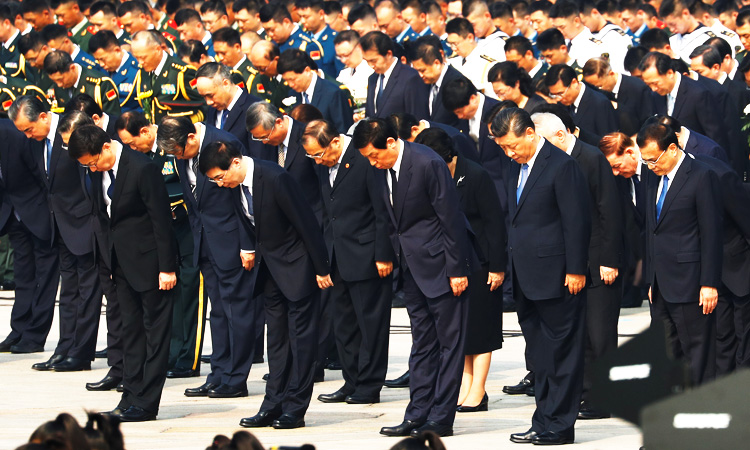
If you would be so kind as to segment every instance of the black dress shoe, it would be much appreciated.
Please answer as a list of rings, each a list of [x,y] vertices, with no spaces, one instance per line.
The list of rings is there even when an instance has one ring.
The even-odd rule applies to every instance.
[[[535,383],[534,380],[534,376],[533,372],[529,372],[517,385],[509,386],[504,386],[502,390],[505,393],[512,395],[526,394],[529,387],[533,387]]]
[[[430,431],[435,433],[442,437],[451,436],[453,435],[453,429],[451,425],[440,424],[436,422],[432,421],[428,421],[422,426],[411,431],[410,436],[414,437],[418,437],[423,432]]]
[[[45,347],[42,345],[32,343],[23,341],[20,341],[10,347],[11,353],[20,354],[25,354],[43,352]]]
[[[291,429],[300,428],[305,426],[304,417],[300,417],[287,413],[283,413],[280,417],[273,421],[272,428],[279,429]]]
[[[121,382],[117,385],[116,390],[117,392],[122,393],[124,392],[124,386],[122,382]]]
[[[325,368],[329,370],[340,371],[342,370],[342,366],[340,362],[338,361],[331,361],[329,360],[326,365]]]
[[[210,363],[211,355],[201,355],[200,359],[201,361],[201,362],[209,364]]]
[[[409,370],[399,377],[393,380],[386,380],[383,385],[390,388],[408,388],[409,386],[410,374]]]
[[[592,407],[587,402],[583,402],[580,407],[578,415],[578,419],[589,420],[610,418],[611,416],[610,414],[603,411],[598,410]]]
[[[166,374],[166,378],[181,378],[200,377],[200,371],[191,369],[173,368],[175,369],[168,370]]]
[[[116,416],[118,417],[126,410],[118,406],[114,409],[113,410],[100,413],[100,414],[105,415],[112,416]]]
[[[65,355],[53,354],[47,361],[33,364],[32,367],[33,370],[43,371],[47,371],[51,370],[53,364],[60,363],[65,359]]]
[[[354,394],[346,397],[345,401],[349,404],[371,404],[380,402],[380,396],[362,396]]]
[[[563,433],[559,433],[550,431],[546,431],[542,433],[538,434],[531,439],[531,442],[536,445],[555,445],[570,444],[574,443],[574,431],[572,430],[569,432]]]
[[[101,350],[95,352],[95,356],[94,354],[95,359],[103,359],[107,358],[107,354],[108,348],[105,348]]]
[[[86,383],[85,387],[89,391],[108,391],[116,388],[121,382],[123,378],[114,377],[107,375],[101,380],[97,382],[91,383]]]
[[[521,433],[514,433],[510,435],[510,441],[516,443],[531,443],[533,438],[539,433],[530,429],[528,431]]]
[[[474,406],[468,406],[462,405],[457,407],[457,412],[473,412],[488,411],[488,396],[486,392],[478,405]]]
[[[198,387],[194,388],[188,388],[184,391],[184,395],[190,397],[199,397],[208,395],[209,390],[217,388],[219,385],[207,382],[202,385]]]
[[[268,411],[260,411],[254,416],[250,417],[241,419],[240,426],[245,427],[251,428],[262,427],[270,427],[273,423],[281,414]]]
[[[321,394],[316,398],[320,401],[326,403],[341,403],[345,402],[345,401],[348,396],[345,392],[340,389],[330,394]]]
[[[233,387],[226,384],[222,384],[212,389],[209,389],[207,395],[210,398],[231,398],[248,397],[248,390],[245,388],[241,388]]]
[[[11,347],[16,344],[20,341],[20,338],[13,338],[7,337],[6,339],[1,342],[0,343],[0,353],[7,353],[11,351]]]
[[[412,431],[422,426],[426,422],[406,420],[399,425],[392,427],[381,427],[380,434],[388,436],[399,437],[404,437],[409,436]]]
[[[264,381],[268,381],[269,377],[269,373],[267,373],[263,375],[262,380]]]
[[[121,421],[126,422],[139,422],[155,420],[156,418],[156,413],[149,412],[139,407],[135,406],[132,406],[127,409],[123,411],[117,416]]]
[[[67,357],[62,361],[51,366],[52,370],[59,372],[67,372],[84,371],[91,370],[91,361],[83,359],[71,357]]]

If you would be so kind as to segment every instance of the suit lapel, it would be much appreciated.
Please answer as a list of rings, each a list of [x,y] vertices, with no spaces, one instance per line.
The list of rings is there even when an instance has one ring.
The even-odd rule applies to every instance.
[[[680,84],[675,101],[674,107],[671,116],[676,117],[678,116],[685,103],[685,91],[687,88],[686,83],[690,83],[685,81],[688,79],[686,76],[682,76]]]
[[[60,135],[56,133],[52,148],[51,156],[51,160],[49,162],[49,169],[50,167],[49,175],[50,185],[54,180],[56,170],[55,169],[58,163],[60,158],[63,151],[62,146],[62,139]]]
[[[355,160],[355,156],[353,152],[356,151],[350,143],[350,146],[346,149],[346,153],[340,164],[333,184],[332,191],[336,189],[349,172],[352,167],[356,164]]]
[[[293,120],[290,137],[289,144],[287,148],[286,157],[284,163],[284,168],[288,169],[294,161],[299,150],[301,148],[299,128],[302,126],[299,122]]]
[[[404,147],[400,170],[398,175],[397,198],[394,202],[397,208],[395,212],[396,218],[400,220],[403,211],[405,200],[411,177],[411,149],[408,144],[404,141]]]
[[[394,224],[398,224],[397,223],[396,217],[394,213],[394,209],[391,205],[388,189],[387,177],[389,177],[387,170],[382,170],[378,172],[381,172],[384,179],[383,182],[384,189],[382,189],[383,196],[383,201],[385,202],[386,208],[391,219]]]
[[[116,206],[120,198],[129,169],[129,156],[123,147],[120,157],[120,161],[118,167],[118,173],[116,174],[115,185],[111,202],[111,215],[114,220],[115,214]]]
[[[248,94],[243,92],[239,98],[233,109],[229,113],[225,123],[223,125],[223,130],[229,130],[234,124],[240,116],[247,108],[245,108],[245,100]]]
[[[530,173],[524,187],[518,202],[516,213],[519,211],[522,206],[529,193],[538,179],[539,179],[547,164],[547,159],[550,154],[550,147],[553,145],[546,141],[542,148],[540,149]],[[520,165],[518,170],[520,174]],[[515,190],[511,191],[515,194]],[[516,182],[518,179],[516,176]]]
[[[252,195],[253,203],[253,215],[255,223],[255,230],[256,240],[259,240],[260,236],[260,225],[262,222],[261,218],[262,212],[262,197],[264,193],[262,187],[262,171],[259,164],[255,163],[253,171],[253,191]],[[245,195],[240,189],[239,195]]]
[[[383,91],[383,94],[379,100],[377,107],[378,111],[381,111],[384,105],[387,104],[388,99],[398,83],[399,76],[402,70],[401,63],[397,62],[391,74]]]
[[[668,190],[662,206],[661,212],[657,223],[657,227],[662,222],[675,198],[685,184],[692,168],[692,160],[689,156],[685,155],[681,166],[678,170],[675,176],[675,179],[669,182]],[[660,183],[662,178],[658,177]]]

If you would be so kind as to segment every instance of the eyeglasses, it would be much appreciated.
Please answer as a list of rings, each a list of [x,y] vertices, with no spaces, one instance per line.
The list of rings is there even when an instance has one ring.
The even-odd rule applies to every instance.
[[[314,155],[309,154],[305,153],[305,156],[312,159],[321,159],[325,154],[327,150],[327,147],[324,151],[318,154]]]
[[[213,178],[209,177],[207,177],[209,182],[216,183],[223,182],[224,179],[227,173],[227,171],[224,172],[224,173],[220,175]]]
[[[270,138],[276,125],[276,123],[275,122],[273,126],[271,129],[268,134],[264,137],[260,138],[256,138],[256,137],[251,135],[252,140],[262,142],[267,142]]]
[[[641,157],[639,157],[640,163],[645,164],[649,167],[655,167],[660,159],[666,152],[666,150],[664,150],[656,160],[652,161],[645,160]]]
[[[343,62],[351,56],[356,49],[357,47],[355,46],[351,51],[345,54],[337,55],[337,59],[342,62]]]
[[[549,96],[550,98],[555,99],[559,99],[566,94],[572,84],[572,83],[568,85],[564,91],[558,94],[554,94],[550,93]]]
[[[79,163],[80,166],[84,168],[89,169],[96,167],[101,156],[101,154],[99,154],[95,160],[86,164]]]

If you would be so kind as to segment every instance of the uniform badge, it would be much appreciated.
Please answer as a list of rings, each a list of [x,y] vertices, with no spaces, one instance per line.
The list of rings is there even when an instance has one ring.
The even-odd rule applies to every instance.
[[[237,84],[237,86],[243,89],[245,88],[245,83],[243,82],[241,82]]]
[[[256,86],[256,88],[257,92],[262,94],[266,92],[265,91],[264,86],[260,83],[259,82]]]
[[[111,101],[117,98],[117,93],[114,89],[110,89],[110,90],[106,92],[106,96],[109,101]]]
[[[6,100],[2,105],[3,109],[7,111],[11,106],[13,103],[13,101],[11,100]]]
[[[15,61],[10,61],[5,64],[6,68],[11,69],[17,69],[18,67],[18,63]]]
[[[133,85],[129,83],[120,83],[119,86],[120,92],[127,93],[131,92],[133,87]]]
[[[194,89],[196,89],[195,88],[197,84],[197,81],[194,77],[189,83],[190,87]]]
[[[127,69],[128,68],[122,70],[124,71],[120,72],[122,73],[120,74],[124,76],[127,75]]]
[[[176,94],[176,89],[175,85],[171,84],[163,84],[161,87],[161,94],[164,95],[172,95]]]
[[[296,103],[296,98],[293,96],[289,97],[288,97],[282,100],[282,103],[283,105],[288,107]]]
[[[324,35],[321,40],[323,41],[327,40],[328,36],[329,35]]]
[[[175,173],[173,162],[171,161],[166,161],[164,164],[162,171],[162,175],[166,176],[167,175],[171,175]]]
[[[320,51],[313,51],[311,52],[310,53],[310,57],[314,60],[319,60],[321,56]]]

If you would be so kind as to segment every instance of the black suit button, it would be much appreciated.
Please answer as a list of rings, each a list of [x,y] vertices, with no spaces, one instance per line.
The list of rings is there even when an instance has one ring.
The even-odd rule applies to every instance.
[[[509,247],[509,250],[511,251],[514,249],[511,247]]]
[[[336,217],[334,217],[333,216],[332,221],[335,221],[336,219]]]

